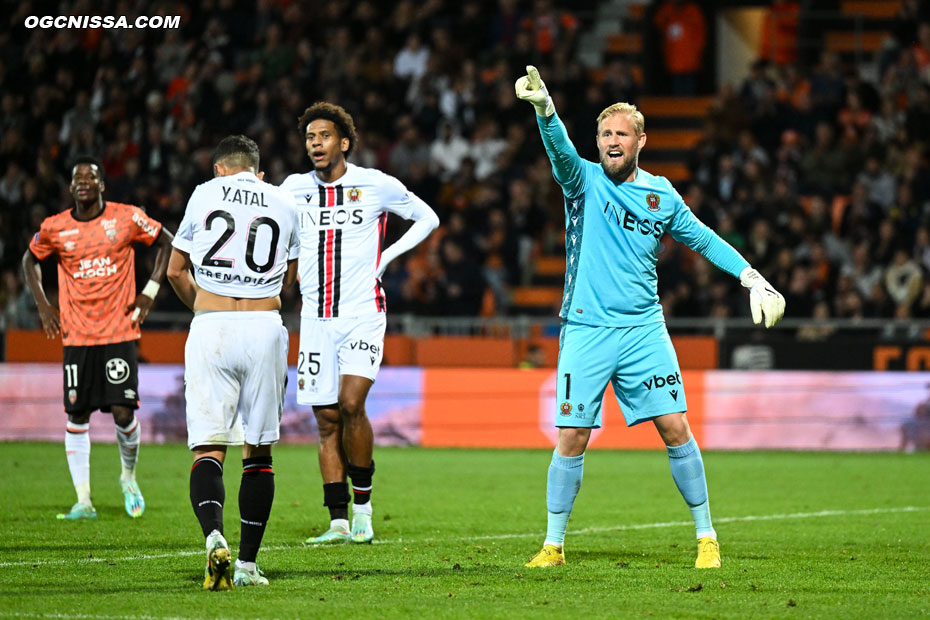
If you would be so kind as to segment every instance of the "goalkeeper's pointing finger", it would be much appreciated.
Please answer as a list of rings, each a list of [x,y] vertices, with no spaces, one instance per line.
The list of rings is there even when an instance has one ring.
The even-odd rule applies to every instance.
[[[533,65],[526,65],[527,75],[521,77],[516,81],[515,86],[516,96],[521,99],[527,101],[533,105],[536,110],[537,115],[545,117],[551,116],[554,112],[554,106],[545,85],[540,78],[538,70]]]
[[[536,67],[532,65],[527,65],[526,68],[528,80],[528,85],[529,89],[534,90],[539,90],[541,83],[541,79],[538,71]]]

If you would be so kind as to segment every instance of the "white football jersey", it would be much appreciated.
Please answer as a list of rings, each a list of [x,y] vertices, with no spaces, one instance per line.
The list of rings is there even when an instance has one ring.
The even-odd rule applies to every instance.
[[[288,261],[297,258],[299,249],[297,214],[293,207],[291,196],[280,188],[260,180],[251,172],[241,172],[233,175],[218,177],[197,186],[189,199],[184,217],[173,241],[174,247],[189,254],[193,265],[195,282],[202,289],[223,296],[252,299],[274,297],[280,293]]]
[[[386,311],[385,295],[377,275],[381,257],[388,211],[409,220],[431,211],[425,203],[407,190],[399,180],[378,170],[361,167],[347,163],[347,172],[334,183],[328,184],[321,182],[314,171],[289,175],[281,187],[290,193],[299,213],[300,238],[299,273],[303,303],[302,316],[324,318],[362,316]]]

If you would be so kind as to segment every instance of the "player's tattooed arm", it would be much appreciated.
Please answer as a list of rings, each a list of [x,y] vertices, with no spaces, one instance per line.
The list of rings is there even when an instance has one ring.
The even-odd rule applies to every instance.
[[[160,286],[164,279],[167,269],[169,258],[172,248],[173,234],[163,228],[159,232],[155,262],[149,281],[143,289],[136,297],[133,303],[126,308],[126,315],[131,313],[131,320],[134,327],[144,322],[145,319],[152,308]]]
[[[28,248],[22,258],[22,266],[27,284],[34,297],[38,310],[42,326],[47,338],[54,338],[60,333],[60,309],[51,304],[45,292],[42,282],[41,268],[39,262]]]
[[[167,272],[167,277],[173,289],[184,304],[193,310],[197,292],[197,287],[190,269],[192,265],[189,254],[173,247],[168,263]]]

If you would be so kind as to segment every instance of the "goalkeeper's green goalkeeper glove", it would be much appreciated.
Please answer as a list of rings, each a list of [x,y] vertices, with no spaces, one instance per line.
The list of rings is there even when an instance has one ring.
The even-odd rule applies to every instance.
[[[740,274],[740,281],[742,285],[750,290],[750,307],[753,320],[756,325],[760,324],[763,320],[766,328],[774,326],[784,315],[786,303],[784,297],[755,270],[747,266]]]
[[[515,89],[517,97],[531,103],[535,108],[537,115],[545,117],[551,116],[555,111],[554,105],[545,85],[541,79],[538,70],[532,65],[526,66],[527,75],[519,78],[515,84]]]

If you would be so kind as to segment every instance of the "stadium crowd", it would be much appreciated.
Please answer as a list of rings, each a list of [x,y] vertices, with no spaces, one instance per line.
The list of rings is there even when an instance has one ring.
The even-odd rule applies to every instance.
[[[627,58],[608,57],[602,70],[588,72],[577,58],[577,42],[590,26],[595,0],[574,1],[569,12],[550,0],[404,0],[394,3],[336,0],[321,4],[305,0],[111,1],[92,3],[80,0],[72,5],[73,14],[182,15],[181,29],[93,30],[23,28],[24,18],[40,10],[37,1],[16,4],[0,39],[0,326],[36,328],[37,315],[19,269],[20,258],[43,217],[71,206],[69,161],[78,154],[95,154],[104,161],[107,200],[138,204],[175,231],[193,187],[212,177],[211,150],[223,136],[242,132],[259,142],[265,179],[278,184],[290,173],[310,169],[296,117],[315,100],[333,100],[354,115],[361,141],[350,161],[394,174],[438,212],[442,227],[421,248],[391,265],[384,279],[392,312],[433,316],[508,315],[512,287],[532,282],[534,258],[564,252],[562,203],[533,118],[514,96],[513,83],[529,62],[540,67],[570,135],[593,137],[576,145],[583,156],[595,160],[594,127],[599,110],[618,100],[635,102],[641,93]],[[759,60],[741,85],[723,85],[707,119],[705,135],[691,155],[692,181],[679,189],[695,213],[745,255],[786,296],[789,317],[930,317],[930,15],[908,0],[879,62],[878,81],[826,51],[816,66]],[[659,288],[667,316],[732,316],[747,312],[739,284],[678,244],[669,243],[660,255]],[[183,310],[170,290],[162,291],[155,310]],[[300,294],[285,292],[285,311],[295,311]]]

